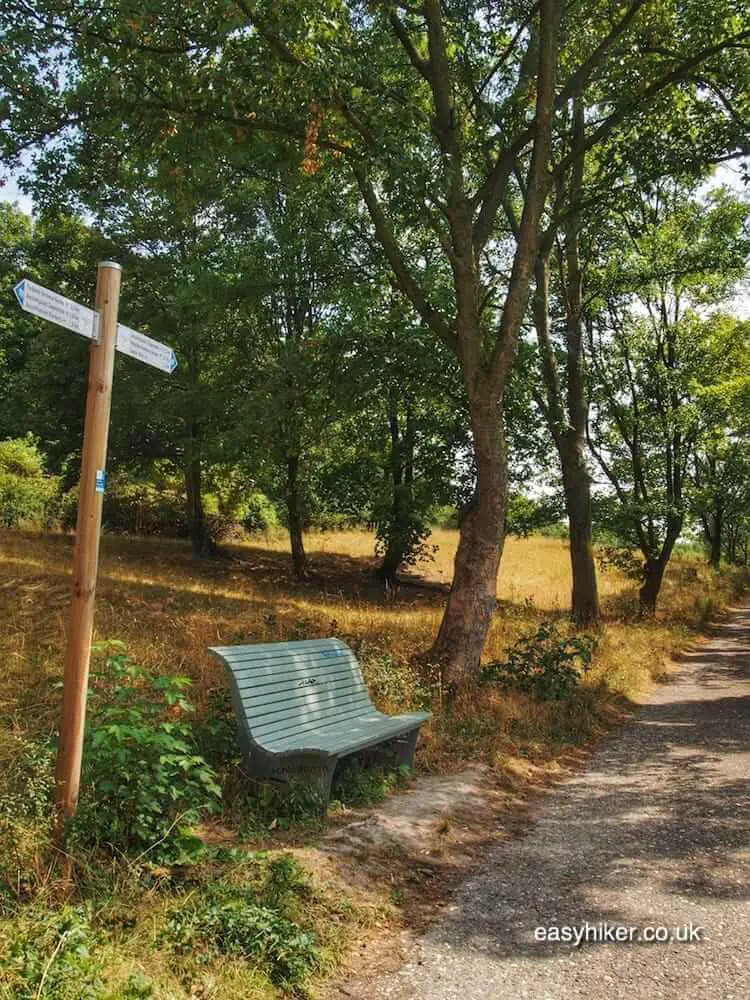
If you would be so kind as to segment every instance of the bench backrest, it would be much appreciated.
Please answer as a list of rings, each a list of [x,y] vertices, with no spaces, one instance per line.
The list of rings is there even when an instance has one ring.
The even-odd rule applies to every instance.
[[[356,657],[343,641],[331,638],[326,639],[234,646],[211,647],[210,652],[224,663],[229,673],[236,713],[247,729],[248,740],[273,749],[273,743],[304,733],[321,725],[342,722],[374,710]]]

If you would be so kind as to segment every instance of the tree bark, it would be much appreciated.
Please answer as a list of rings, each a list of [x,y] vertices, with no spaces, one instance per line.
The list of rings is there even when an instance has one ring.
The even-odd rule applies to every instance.
[[[709,533],[710,546],[709,563],[714,569],[718,571],[720,567],[722,547],[723,523],[723,512],[721,504],[717,504],[711,515],[711,521]]]
[[[309,569],[303,541],[303,522],[299,484],[299,456],[288,456],[287,463],[287,483],[286,496],[288,531],[289,532],[292,564],[295,575],[300,578],[306,578],[309,574]]]
[[[639,610],[642,617],[651,617],[655,615],[657,602],[661,587],[666,566],[666,560],[659,558],[652,560],[647,560],[644,567],[644,581],[639,590]]]
[[[206,523],[202,499],[202,471],[200,458],[194,454],[188,460],[185,471],[188,528],[193,557],[202,559],[211,558],[216,554],[216,546],[210,536]]]
[[[472,406],[472,421],[477,479],[475,496],[461,515],[459,544],[455,559],[453,580],[441,626],[429,657],[444,667],[443,678],[450,691],[459,687],[475,676],[496,604],[497,578],[504,540],[503,533],[507,487],[507,461],[501,411],[497,404],[490,403],[482,407]]]
[[[507,483],[507,462],[502,420],[505,383],[517,350],[519,334],[526,311],[543,213],[551,182],[550,161],[561,4],[556,0],[540,0],[539,24],[529,68],[536,67],[536,91],[531,154],[523,188],[523,205],[518,220],[511,206],[516,246],[496,331],[488,329],[487,290],[482,277],[482,251],[492,235],[498,211],[509,193],[508,182],[517,154],[511,146],[495,159],[475,194],[469,194],[466,183],[473,172],[464,165],[464,110],[457,101],[440,0],[426,0],[422,7],[427,37],[426,55],[421,55],[406,41],[410,59],[426,81],[432,93],[431,129],[440,148],[444,187],[446,229],[441,235],[441,244],[454,276],[455,312],[449,316],[437,309],[406,260],[366,166],[354,164],[354,173],[380,243],[391,266],[396,282],[430,329],[457,354],[470,409],[476,470],[475,498],[462,517],[452,585],[441,626],[429,656],[443,667],[445,682],[453,689],[476,675],[496,602],[497,575],[502,549]]]
[[[572,579],[571,616],[578,626],[586,626],[596,623],[600,616],[597,576],[593,548],[591,481],[587,464],[585,431],[587,412],[582,359],[583,346],[579,328],[575,336],[570,324],[580,323],[580,316],[568,316],[567,342],[568,370],[567,415],[549,327],[549,267],[547,255],[540,253],[535,268],[535,290],[533,298],[533,312],[542,365],[542,373],[546,397],[544,413],[560,459],[569,529],[569,543]]]
[[[670,559],[675,544],[682,528],[681,520],[669,529],[658,556],[645,558],[644,571],[644,580],[639,592],[639,612],[644,617],[654,617],[665,571]]]
[[[409,553],[409,523],[412,513],[412,496],[415,425],[413,407],[408,399],[406,405],[406,423],[402,434],[396,402],[393,397],[389,403],[389,425],[391,442],[390,469],[392,492],[390,520],[387,548],[378,572],[381,578],[390,586],[396,585],[398,573]]]
[[[588,626],[597,622],[600,616],[597,578],[592,539],[592,511],[590,481],[585,455],[585,441],[583,435],[571,428],[561,441],[559,451],[562,468],[564,490],[569,526],[569,535],[572,582],[571,615],[578,626]]]

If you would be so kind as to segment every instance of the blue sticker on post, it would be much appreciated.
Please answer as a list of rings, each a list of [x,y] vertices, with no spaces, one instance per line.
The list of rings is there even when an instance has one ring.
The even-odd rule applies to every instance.
[[[96,470],[95,488],[96,492],[103,494],[105,490],[106,480],[106,470]]]

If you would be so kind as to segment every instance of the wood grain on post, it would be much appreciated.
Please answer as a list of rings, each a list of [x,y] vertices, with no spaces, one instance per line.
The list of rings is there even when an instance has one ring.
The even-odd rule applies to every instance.
[[[96,309],[99,315],[98,340],[91,344],[82,454],[80,486],[74,553],[71,625],[65,663],[63,697],[56,774],[55,797],[59,822],[69,818],[75,811],[79,792],[97,573],[107,449],[121,273],[120,265],[103,261],[97,270]]]

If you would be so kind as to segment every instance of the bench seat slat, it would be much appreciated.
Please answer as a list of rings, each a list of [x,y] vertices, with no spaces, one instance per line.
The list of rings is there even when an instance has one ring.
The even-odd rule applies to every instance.
[[[263,702],[261,698],[253,701],[242,699],[243,706],[253,721],[252,727],[254,734],[270,720],[286,721],[287,718],[300,721],[311,716],[330,716],[338,709],[362,702],[371,706],[368,692],[364,686],[351,684],[334,692],[324,690],[293,693],[288,696],[278,696],[278,700],[271,702]]]
[[[233,673],[239,685],[268,683],[278,679],[289,679],[291,683],[294,678],[304,678],[308,676],[320,676],[325,677],[345,671],[361,676],[359,666],[354,660],[341,657],[329,663],[322,664],[312,660],[300,664],[288,665],[283,663],[276,665],[269,665],[261,668],[237,670]]]
[[[266,749],[272,749],[277,753],[276,744],[280,741],[287,742],[295,748],[310,748],[309,735],[313,733],[319,733],[330,727],[350,722],[354,720],[372,717],[378,722],[387,717],[383,716],[374,709],[370,709],[365,705],[353,706],[347,711],[340,712],[326,719],[310,720],[306,725],[280,728],[276,730],[272,730],[256,737],[258,743]]]
[[[297,640],[286,642],[210,647],[210,650],[228,662],[235,662],[239,660],[256,658],[260,655],[265,654],[275,655],[277,652],[280,656],[295,653],[321,652],[331,654],[335,651],[349,649],[343,641],[335,639],[320,639],[318,640]]]
[[[239,674],[250,671],[254,672],[264,669],[303,669],[307,666],[314,665],[323,670],[333,667],[340,662],[353,662],[353,656],[349,651],[337,650],[329,654],[310,652],[301,652],[287,655],[276,658],[267,655],[262,658],[232,661],[232,669]]]
[[[331,657],[323,658],[310,655],[288,658],[276,661],[264,660],[257,663],[250,661],[232,665],[232,670],[238,679],[249,676],[268,676],[276,674],[303,674],[312,670],[322,673],[332,672],[346,666],[352,669],[359,670],[359,666],[352,654],[342,654]]]
[[[352,684],[366,687],[364,680],[359,672],[355,673],[349,669],[343,669],[330,674],[324,674],[317,672],[301,677],[294,675],[279,675],[272,679],[263,679],[258,683],[254,683],[250,680],[243,678],[237,682],[237,690],[242,698],[258,698],[265,702],[272,702],[276,694],[281,692],[290,695],[295,692],[320,690]]]
[[[343,705],[335,706],[327,712],[323,711],[317,711],[304,714],[300,713],[296,715],[292,714],[282,718],[269,717],[262,719],[258,725],[252,724],[251,729],[253,737],[263,745],[268,735],[287,732],[300,734],[309,729],[315,728],[340,718],[366,714],[376,711],[367,698],[360,698]]]
[[[419,726],[430,717],[430,713],[418,713],[394,717],[384,716],[378,712],[379,717],[356,717],[340,724],[336,722],[324,727],[305,733],[302,742],[305,749],[321,750],[328,753],[336,753],[353,752],[368,743],[373,737],[377,740],[391,738]],[[268,748],[278,752],[283,752],[299,746],[299,742],[294,737],[275,741],[269,741]]]

